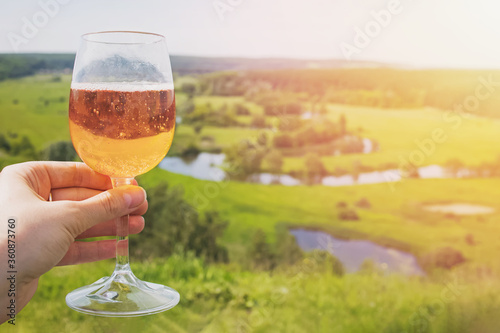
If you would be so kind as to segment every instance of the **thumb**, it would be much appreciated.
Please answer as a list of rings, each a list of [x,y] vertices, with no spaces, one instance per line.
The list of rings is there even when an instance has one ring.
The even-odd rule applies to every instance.
[[[82,201],[75,202],[77,210],[78,219],[78,223],[71,228],[71,233],[75,237],[96,224],[123,216],[132,212],[146,200],[146,193],[143,188],[136,186],[121,186],[121,187],[109,190]]]

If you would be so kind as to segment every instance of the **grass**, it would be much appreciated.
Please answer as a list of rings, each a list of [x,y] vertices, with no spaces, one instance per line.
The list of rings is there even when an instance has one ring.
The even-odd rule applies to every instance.
[[[235,104],[241,104],[246,107],[249,111],[251,115],[263,115],[264,111],[262,107],[252,102],[247,101],[244,97],[238,96],[230,96],[226,97],[222,96],[197,96],[195,100],[195,104],[198,105],[211,104],[214,109],[218,109],[225,105],[231,110]]]
[[[0,82],[0,133],[15,132],[20,138],[24,135],[28,136],[37,149],[41,149],[53,142],[61,140],[70,140],[68,125],[68,101],[71,76],[62,74],[60,82],[54,82],[52,75],[38,75],[15,80],[8,80]],[[214,138],[217,146],[224,147],[238,142],[245,138],[256,137],[260,131],[254,129],[233,127],[221,128],[207,126],[202,129],[201,136],[208,135]],[[175,144],[185,148],[192,142],[196,142],[196,136],[191,126],[181,124],[176,129],[174,145],[171,154],[181,153],[175,150]],[[241,102],[243,98],[238,97],[234,98],[200,98],[200,103],[210,101],[216,108],[226,102],[230,105],[237,102]],[[176,92],[176,104],[181,105],[187,100],[187,96],[181,92]],[[258,106],[247,103],[243,103],[253,110],[258,109]]]
[[[260,131],[257,129],[246,128],[228,127],[223,128],[210,126],[204,126],[201,132],[201,136],[211,136],[216,140],[214,141],[224,147],[233,144],[237,143],[245,139],[256,139]]]
[[[453,333],[478,332],[494,332],[500,321],[495,314],[500,308],[500,286],[495,280],[497,275],[482,277],[482,284],[469,282],[465,271],[439,275],[440,282],[427,279],[414,278],[410,279],[399,276],[382,276],[375,274],[351,274],[341,277],[329,273],[324,267],[305,261],[296,266],[270,274],[265,272],[249,272],[218,266],[206,266],[197,259],[175,255],[167,259],[159,259],[134,265],[136,275],[146,280],[165,283],[179,291],[181,295],[180,304],[167,312],[145,317],[119,318],[90,317],[70,310],[64,302],[65,295],[70,291],[110,273],[113,263],[109,261],[83,265],[83,267],[60,267],[52,270],[40,279],[38,290],[33,299],[17,317],[16,332],[52,331],[57,332],[222,332],[361,332],[384,332],[391,333],[414,332],[446,332]]]
[[[500,130],[500,120],[480,117],[454,118],[454,123],[443,120],[444,111],[432,109],[423,109],[393,110],[328,104],[328,117],[336,121],[342,112],[347,116],[348,127],[352,129],[363,128],[362,135],[379,142],[381,150],[370,154],[354,154],[339,156],[322,157],[325,165],[332,172],[337,166],[351,171],[354,162],[359,161],[368,166],[378,168],[388,163],[399,164],[402,158],[407,161],[412,153],[422,149],[414,142],[432,139],[432,132],[438,128],[442,129],[446,138],[445,143],[435,143],[435,149],[429,154],[423,154],[422,165],[441,164],[456,157],[469,165],[473,165],[494,160],[500,153],[500,146],[494,144]],[[61,76],[62,82],[53,82],[53,77],[47,74],[15,80],[0,81],[0,132],[15,132],[22,136],[27,134],[38,150],[52,141],[69,140],[69,133],[67,123],[67,113],[70,77],[66,75]],[[257,129],[235,127],[221,128],[204,126],[200,135],[208,135],[213,137],[217,145],[224,147],[248,138],[256,138],[261,131]],[[200,96],[195,98],[197,104],[210,103],[216,108],[226,104],[242,103],[248,107],[252,114],[262,113],[262,107],[246,101],[242,97]],[[176,130],[175,140],[185,144],[196,139],[192,127],[182,123]],[[304,169],[304,158],[285,158],[283,168],[285,172]],[[176,105],[181,105],[188,97],[179,91],[176,95]],[[247,123],[251,121],[251,116],[239,116],[242,122]]]
[[[500,120],[470,115],[466,117],[446,111],[431,108],[419,109],[385,109],[333,104],[329,104],[327,117],[336,122],[341,114],[345,114],[348,122],[348,128],[356,132],[362,129],[360,135],[377,141],[380,146],[380,150],[370,154],[351,154],[339,156],[327,156],[321,158],[329,172],[339,167],[349,171],[359,162],[374,169],[386,169],[388,163],[399,166],[409,160],[418,166],[437,164],[442,165],[452,159],[459,159],[467,165],[474,166],[484,162],[492,162],[500,153],[500,146],[494,144],[500,130]],[[245,138],[251,137],[255,138],[260,131],[256,129],[240,128],[208,128],[202,133],[213,136],[218,144],[225,145],[235,143]],[[230,106],[235,103],[243,103],[248,107],[252,114],[263,114],[262,108],[255,104],[245,101],[243,97],[197,96],[195,104],[203,104],[210,103],[215,109],[225,104]],[[286,172],[305,169],[303,157],[285,157],[282,171]],[[244,124],[250,124],[253,116],[239,116],[238,120]],[[434,140],[433,134],[436,130],[441,131],[438,142]]]
[[[335,188],[317,186],[307,187],[264,186],[240,183],[211,183],[171,174],[157,169],[140,178],[147,184],[154,184],[162,179],[184,186],[187,198],[196,206],[203,208],[212,207],[220,210],[230,222],[224,241],[235,250],[231,253],[236,257],[242,256],[249,241],[248,233],[257,228],[265,230],[273,241],[275,225],[279,223],[317,227],[348,237],[361,237],[398,246],[403,242],[417,255],[442,245],[453,245],[475,260],[487,263],[496,247],[492,236],[498,231],[494,222],[499,216],[495,214],[478,219],[474,217],[455,219],[446,218],[442,215],[426,212],[421,208],[424,203],[442,200],[479,203],[499,208],[495,201],[498,180],[483,179],[469,180],[416,180],[395,184],[384,184]],[[369,108],[329,105],[329,117],[336,120],[341,113],[346,114],[351,128],[364,127],[365,136],[376,139],[382,147],[380,151],[372,154],[331,157],[334,166],[347,166],[355,159],[360,159],[363,164],[376,165],[397,159],[398,153],[408,152],[415,146],[414,137],[422,139],[438,126],[447,132],[448,140],[436,148],[436,152],[427,158],[429,163],[441,163],[452,157],[461,157],[465,162],[474,163],[490,160],[497,154],[498,148],[491,143],[500,123],[496,120],[477,118],[464,120],[457,132],[452,132],[442,120],[442,112],[435,110],[385,110]],[[64,75],[61,82],[53,82],[52,76],[37,76],[16,80],[0,82],[0,101],[1,113],[0,132],[15,131],[29,136],[38,148],[52,141],[69,138],[67,127],[66,103],[59,100],[66,95],[70,77]],[[220,128],[205,126],[199,136],[213,136],[217,144],[222,146],[232,144],[246,138],[256,137],[259,130],[244,128]],[[372,203],[372,210],[360,210],[361,222],[343,222],[338,220],[336,203],[343,200],[351,204],[363,197],[368,198]],[[175,140],[186,143],[195,135],[191,127],[181,124],[176,130]],[[242,97],[200,97],[200,102],[209,102],[216,106],[220,104],[242,102]],[[472,232],[480,244],[473,248],[465,244],[465,236]],[[14,157],[1,157],[3,165],[17,161]],[[286,167],[294,168],[293,163],[298,160],[286,159]],[[178,99],[182,101],[186,96],[180,92]],[[12,103],[17,98],[18,104]],[[50,100],[46,107],[45,100]]]
[[[369,239],[382,244],[406,250],[420,256],[439,247],[450,246],[459,250],[469,259],[475,262],[490,263],[496,260],[496,254],[500,247],[496,239],[500,231],[500,226],[497,222],[500,217],[500,205],[496,199],[500,183],[500,179],[475,179],[409,180],[394,184],[380,184],[345,187],[299,186],[295,187],[269,186],[235,182],[217,183],[197,180],[179,175],[173,175],[158,168],[139,178],[142,184],[150,186],[164,180],[173,185],[179,184],[184,187],[186,197],[190,203],[202,209],[215,208],[231,222],[223,239],[232,249],[231,253],[234,260],[240,260],[251,240],[250,236],[258,227],[268,233],[269,240],[273,241],[275,226],[280,223],[322,229],[344,238],[354,238]],[[422,208],[427,204],[436,202],[462,202],[479,204],[495,208],[496,212],[491,215],[462,217],[448,216],[444,214],[428,212]],[[335,205],[340,201],[346,202],[351,206],[363,197],[368,198],[373,208],[365,210],[359,209],[360,221],[341,221],[338,217],[339,210]],[[478,244],[474,246],[468,245],[465,238],[467,234],[472,234]]]
[[[337,167],[351,170],[354,162],[359,160],[364,165],[379,168],[387,163],[400,164],[402,159],[408,161],[412,154],[413,160],[422,166],[436,164],[443,164],[448,160],[456,158],[468,165],[476,165],[480,163],[493,161],[500,153],[500,145],[495,145],[500,129],[500,120],[483,117],[476,117],[464,118],[454,115],[453,122],[447,122],[443,118],[447,113],[443,111],[429,108],[425,109],[417,109],[393,110],[328,104],[328,117],[336,122],[341,114],[346,114],[349,129],[363,128],[362,136],[376,140],[380,145],[380,150],[371,154],[353,154],[340,156],[322,157],[324,164],[331,171]],[[303,158],[285,158],[284,171],[304,169]],[[433,137],[433,132],[437,129],[442,129],[444,138],[443,142],[428,143]],[[417,142],[426,142],[427,151],[422,150]]]
[[[167,284],[181,292],[181,304],[166,313],[141,318],[95,318],[79,314],[66,307],[63,297],[70,291],[110,273],[113,262],[107,261],[80,266],[56,268],[41,277],[38,291],[33,300],[18,316],[17,332],[49,331],[62,332],[85,331],[100,332],[306,332],[453,332],[495,332],[500,323],[497,314],[500,309],[500,267],[497,263],[500,208],[497,198],[500,179],[473,179],[411,180],[390,184],[361,185],[346,187],[299,186],[295,187],[271,186],[233,182],[215,183],[169,173],[157,168],[139,178],[140,185],[152,186],[163,180],[184,187],[186,199],[201,211],[214,208],[230,223],[222,239],[228,247],[233,264],[205,266],[199,259],[179,255],[133,264],[136,275],[146,280]],[[253,234],[257,228],[264,230],[272,243],[275,239],[275,227],[280,224],[322,229],[344,238],[360,238],[406,250],[420,256],[439,247],[450,246],[463,252],[468,262],[450,272],[435,272],[424,278],[409,278],[396,275],[354,274],[338,277],[308,259],[295,266],[279,269],[272,273],[243,270],[240,265],[245,263]],[[336,120],[341,113],[346,114],[350,128],[364,128],[363,136],[377,140],[382,148],[379,152],[365,155],[349,155],[324,159],[330,169],[336,166],[348,168],[356,158],[366,165],[378,166],[388,162],[399,163],[399,155],[406,156],[416,149],[415,139],[424,140],[438,126],[449,138],[426,158],[424,164],[444,163],[447,159],[458,158],[471,165],[494,159],[500,150],[493,144],[500,125],[499,121],[483,118],[467,119],[456,129],[442,120],[443,111],[430,109],[416,110],[395,110],[329,105],[329,117]],[[37,76],[23,79],[0,82],[0,132],[12,131],[29,137],[38,149],[55,140],[69,139],[67,124],[67,101],[69,77],[63,76],[62,82],[52,82],[52,76]],[[495,214],[463,217],[427,212],[423,208],[426,204],[448,202],[474,203],[496,208]],[[239,128],[218,128],[205,126],[200,135],[212,135],[219,146],[228,145],[258,134],[258,130]],[[361,220],[348,222],[339,220],[337,202],[344,201],[352,207],[360,198],[368,198],[372,209],[357,209]],[[196,103],[212,102],[213,106],[242,102],[241,97],[198,97]],[[191,127],[180,124],[174,137],[182,144],[188,144],[195,136]],[[286,169],[300,168],[300,159],[286,159]],[[0,154],[0,162],[4,165],[20,160]],[[465,241],[468,234],[472,234],[477,245],[470,245]],[[178,94],[177,103],[183,102],[187,96]],[[451,282],[454,292],[448,290]]]
[[[296,187],[264,186],[237,183],[219,184],[204,182],[156,170],[143,177],[144,181],[152,183],[164,178],[186,186],[186,194],[195,205],[208,204],[222,210],[231,221],[225,240],[235,245],[248,243],[246,235],[249,229],[261,228],[267,231],[272,239],[275,224],[283,222],[298,225],[319,226],[339,233],[358,234],[375,239],[406,241],[415,252],[423,251],[442,243],[455,245],[467,251],[462,239],[467,232],[472,232],[475,222],[468,218],[462,218],[460,225],[439,215],[423,212],[420,207],[425,202],[433,202],[442,198],[452,201],[476,202],[496,206],[494,199],[497,180],[428,180],[408,181],[394,185],[383,184],[342,188],[314,187]],[[375,166],[392,161],[397,162],[400,155],[404,156],[416,149],[415,139],[426,139],[435,128],[442,128],[448,138],[444,143],[436,145],[436,151],[426,158],[425,164],[442,163],[451,158],[459,158],[469,164],[492,160],[500,150],[492,143],[500,128],[500,121],[483,118],[464,119],[459,128],[454,129],[442,119],[443,112],[434,109],[418,110],[388,110],[340,105],[329,105],[329,117],[335,120],[342,113],[346,114],[350,128],[364,128],[364,136],[378,140],[382,149],[372,154],[323,158],[329,168],[339,166],[348,168],[354,160],[360,160],[363,164]],[[15,131],[22,135],[27,134],[38,148],[52,141],[69,138],[67,126],[67,92],[70,76],[63,76],[61,82],[54,82],[53,77],[47,75],[0,82],[0,102],[1,112],[0,132]],[[221,128],[204,126],[200,136],[213,136],[217,144],[223,147],[258,135],[258,130],[246,128]],[[350,223],[338,221],[335,205],[338,200],[352,202],[367,196],[375,208],[369,211],[361,211],[362,222]],[[243,97],[210,97],[197,97],[196,103],[211,103],[216,108],[223,104],[244,103]],[[195,135],[191,127],[182,124],[177,128],[175,139],[186,144]],[[303,160],[286,158],[285,169],[298,169]],[[488,222],[481,222],[484,232],[485,244],[489,244],[487,237],[492,231]],[[3,157],[3,164],[18,161],[10,157]],[[439,235],[448,234],[443,239],[431,238],[432,233]],[[180,92],[177,99],[182,102],[187,97]],[[408,240],[408,235],[419,235]],[[214,194],[213,199],[204,192]]]
[[[40,76],[29,77],[16,80],[8,80],[0,82],[0,132],[16,132],[20,136],[27,135],[38,150],[50,142],[69,139],[68,116],[68,104],[70,76],[66,75],[60,76],[62,78],[61,82],[52,82],[53,76],[49,75],[38,75]]]

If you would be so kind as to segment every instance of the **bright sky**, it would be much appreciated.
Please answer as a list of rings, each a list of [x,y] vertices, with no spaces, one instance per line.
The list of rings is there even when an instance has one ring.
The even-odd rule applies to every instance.
[[[313,58],[345,58],[403,64],[418,67],[483,67],[500,68],[500,1],[496,0],[217,0],[18,0],[0,0],[0,52],[76,52],[80,34],[93,31],[112,30],[139,30],[165,34],[171,54],[214,56]],[[375,22],[373,12],[386,14],[379,17],[383,24]]]

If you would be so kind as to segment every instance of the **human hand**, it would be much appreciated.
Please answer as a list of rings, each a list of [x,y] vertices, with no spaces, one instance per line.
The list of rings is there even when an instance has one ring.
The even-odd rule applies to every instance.
[[[29,162],[5,167],[0,174],[0,253],[7,253],[8,233],[7,222],[9,218],[15,218],[15,238],[16,256],[15,260],[16,276],[16,307],[17,313],[26,305],[35,293],[39,277],[55,266],[90,262],[114,257],[116,240],[104,240],[89,242],[79,242],[74,239],[116,235],[114,218],[130,214],[130,234],[139,233],[144,227],[144,220],[141,215],[147,211],[146,191],[136,186],[126,186],[112,189],[110,178],[93,171],[83,163],[55,162]],[[7,271],[9,271],[6,254],[0,262],[1,272],[5,277],[0,280],[0,298],[6,306],[8,289]],[[7,316],[2,316],[1,322],[8,320]]]

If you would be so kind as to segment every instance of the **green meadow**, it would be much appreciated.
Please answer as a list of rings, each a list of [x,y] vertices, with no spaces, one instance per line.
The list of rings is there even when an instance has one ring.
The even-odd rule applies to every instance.
[[[362,136],[376,140],[380,146],[380,150],[370,154],[353,154],[327,157],[323,158],[326,168],[333,170],[336,166],[350,170],[356,161],[376,169],[383,169],[389,163],[399,165],[402,160],[407,161],[413,160],[414,164],[422,166],[437,164],[442,165],[453,159],[457,159],[470,167],[482,162],[489,162],[495,160],[500,153],[500,145],[496,143],[500,132],[500,120],[493,118],[480,117],[469,114],[461,114],[432,108],[418,109],[384,109],[368,107],[332,104],[328,105],[328,116],[333,120],[338,119],[342,113],[347,115],[350,126],[356,129],[361,129]],[[303,165],[303,159],[297,158],[286,158],[284,170],[300,169]],[[435,131],[438,131],[437,142]]]
[[[229,264],[209,264],[189,254],[177,253],[168,258],[132,262],[135,274],[143,279],[167,284],[181,292],[181,303],[170,311],[153,316],[123,319],[91,317],[74,312],[65,305],[64,298],[69,291],[111,273],[113,262],[107,261],[73,267],[58,267],[41,277],[38,290],[33,300],[17,317],[16,332],[313,332],[458,332],[496,332],[500,324],[497,313],[500,309],[500,268],[497,259],[500,248],[500,202],[498,198],[500,178],[454,179],[413,179],[400,182],[342,187],[261,185],[231,181],[216,183],[178,175],[157,168],[138,178],[140,184],[150,188],[162,181],[183,188],[185,199],[200,211],[216,210],[229,224],[221,240],[229,252]],[[500,120],[475,116],[465,117],[434,108],[410,109],[385,109],[335,104],[327,104],[327,117],[336,120],[345,113],[349,126],[379,143],[381,149],[370,154],[354,154],[321,158],[329,170],[339,167],[350,170],[356,162],[375,168],[399,164],[401,156],[407,160],[414,151],[420,151],[424,158],[421,165],[443,164],[454,158],[470,166],[495,160],[500,152],[500,145],[495,144],[500,128]],[[385,275],[375,269],[337,276],[327,264],[307,255],[300,263],[270,271],[249,269],[247,254],[256,229],[264,230],[269,244],[276,242],[276,229],[281,226],[319,229],[344,239],[363,239],[406,251],[420,259],[440,248],[450,247],[461,252],[467,261],[451,270],[433,270],[423,277]],[[38,76],[0,82],[0,133],[26,135],[39,150],[58,140],[69,140],[67,113],[70,76]],[[198,135],[190,125],[179,124],[175,138],[182,145],[187,145],[198,137],[211,136],[219,147],[226,147],[243,139],[256,138],[261,130],[245,127],[222,127],[204,126]],[[493,214],[462,216],[425,211],[428,204],[457,202],[484,205],[496,209]],[[196,105],[211,104],[216,107],[243,102],[252,114],[263,114],[260,107],[239,97],[195,96]],[[371,209],[355,208],[360,220],[348,222],[340,218],[339,201],[352,207],[363,197],[370,201]],[[284,171],[303,169],[303,159],[285,157]],[[0,160],[3,166],[23,159],[2,154]],[[427,154],[417,143],[431,140],[433,147]],[[186,99],[185,94],[178,94],[176,102],[179,107]],[[439,143],[432,138],[435,129],[441,130]]]

